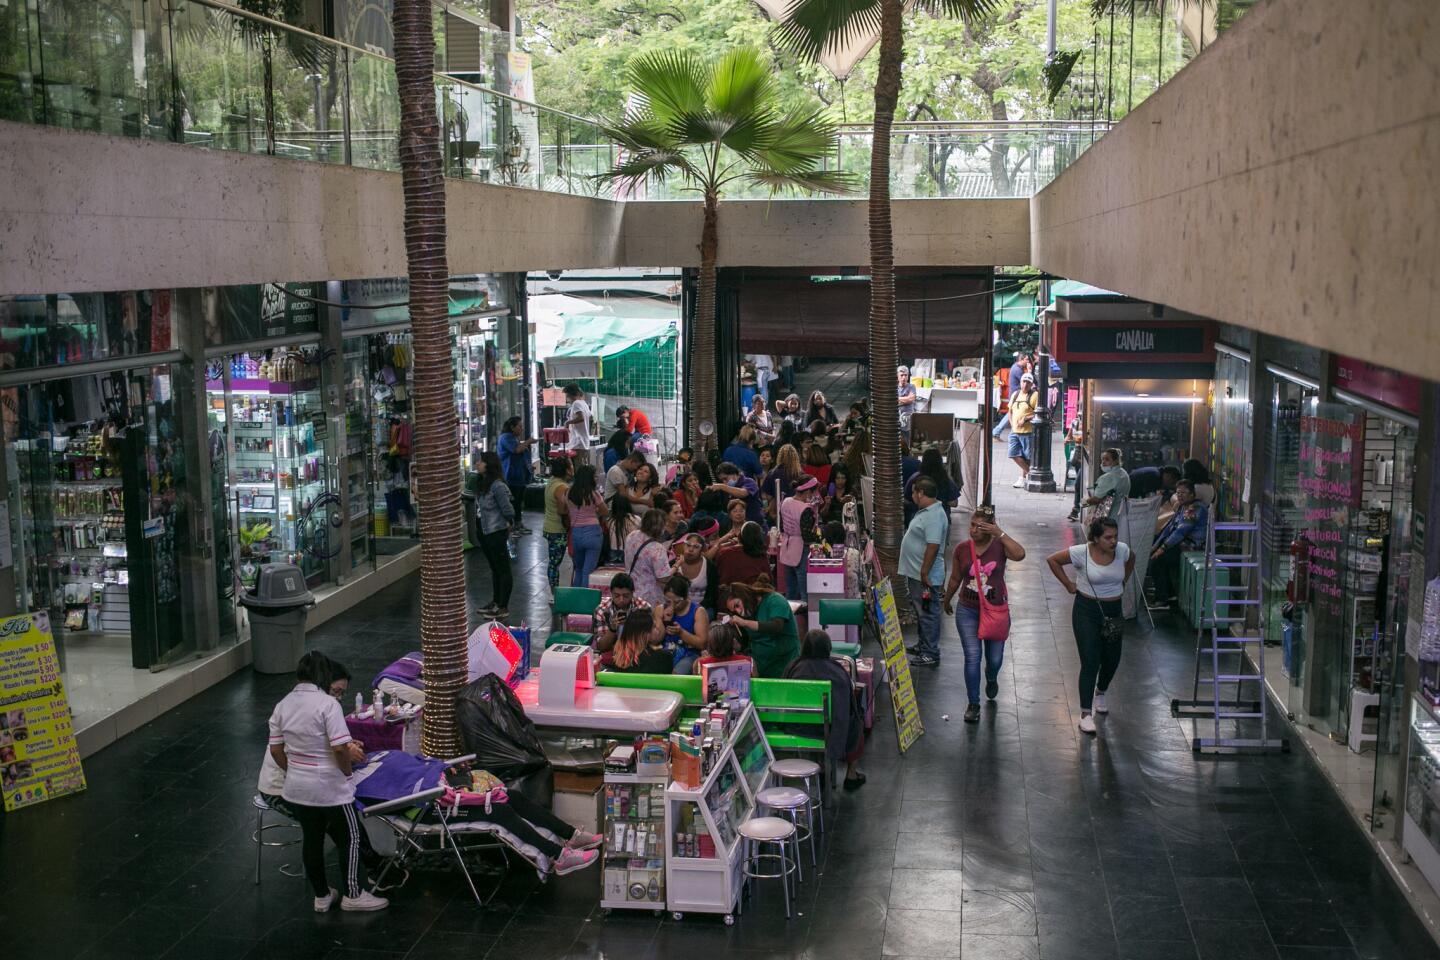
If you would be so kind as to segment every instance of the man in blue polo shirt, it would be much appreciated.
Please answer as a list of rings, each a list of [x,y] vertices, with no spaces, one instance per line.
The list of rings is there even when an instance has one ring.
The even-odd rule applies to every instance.
[[[938,499],[938,490],[933,480],[923,475],[917,477],[912,484],[912,498],[918,510],[908,527],[902,541],[898,567],[899,574],[907,578],[910,598],[919,622],[918,641],[911,649],[913,654],[910,662],[915,665],[937,666],[940,658],[939,639],[941,620],[941,595],[946,573],[944,550],[948,529],[948,517],[945,509]]]

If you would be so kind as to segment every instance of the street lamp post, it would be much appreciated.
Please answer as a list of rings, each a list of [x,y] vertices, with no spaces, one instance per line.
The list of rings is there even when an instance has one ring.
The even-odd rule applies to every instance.
[[[1032,421],[1032,459],[1026,486],[1028,492],[1052,493],[1057,490],[1051,467],[1051,434],[1052,414],[1048,401],[1051,357],[1046,318],[1042,312],[1039,322],[1039,332],[1037,356],[1036,387],[1039,403]],[[1050,301],[1050,281],[1044,278],[1041,282],[1040,299],[1047,313]]]

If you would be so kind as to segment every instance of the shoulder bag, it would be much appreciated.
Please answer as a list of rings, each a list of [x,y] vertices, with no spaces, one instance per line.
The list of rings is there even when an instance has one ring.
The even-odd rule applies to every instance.
[[[1122,639],[1124,630],[1124,622],[1123,617],[1112,617],[1104,613],[1103,601],[1096,597],[1097,604],[1101,604],[1102,621],[1101,640],[1107,643],[1116,643]],[[1090,543],[1086,543],[1083,547],[1083,555],[1085,559],[1085,571],[1087,582],[1089,581],[1088,567]],[[1118,548],[1114,562],[1120,562]]]
[[[1000,602],[992,602],[988,597],[988,584],[972,541],[970,546],[972,556],[971,573],[978,586],[976,591],[979,602],[978,638],[983,641],[992,642],[1003,642],[1007,640],[1011,625],[1008,597]]]

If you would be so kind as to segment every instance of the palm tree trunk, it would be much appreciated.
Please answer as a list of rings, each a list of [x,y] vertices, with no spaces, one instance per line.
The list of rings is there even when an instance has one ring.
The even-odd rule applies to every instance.
[[[876,84],[869,194],[869,226],[871,263],[869,333],[875,516],[872,527],[882,568],[887,575],[895,574],[903,528],[897,394],[898,355],[890,191],[891,129],[899,97],[903,54],[902,0],[881,0],[880,57]]]
[[[691,332],[690,441],[698,460],[719,446],[719,438],[712,431],[717,425],[715,337],[716,323],[716,264],[718,257],[718,195],[707,191],[704,201],[704,216],[700,249],[701,256],[694,322]],[[707,421],[713,428],[709,437],[702,433],[699,425]]]
[[[414,356],[415,427],[413,445],[421,540],[421,639],[426,705],[423,715],[422,749],[427,756],[452,757],[462,753],[454,712],[456,695],[465,678],[467,613],[461,537],[463,526],[456,444],[457,426],[452,391],[451,345],[448,325],[445,196],[433,78],[434,44],[430,0],[394,0],[395,59],[401,112],[399,152],[405,203],[404,222]]]

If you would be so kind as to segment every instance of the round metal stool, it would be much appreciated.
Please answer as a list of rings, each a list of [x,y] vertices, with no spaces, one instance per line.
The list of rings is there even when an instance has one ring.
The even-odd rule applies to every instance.
[[[757,817],[743,822],[738,830],[745,843],[742,870],[746,891],[751,879],[782,879],[786,917],[791,919],[791,876],[798,869],[798,861],[792,860],[787,851],[794,843],[795,826],[792,822],[776,817]],[[772,861],[777,863],[773,872],[760,869]],[[765,846],[773,846],[776,852],[765,852]],[[746,893],[742,889],[741,902]]]
[[[808,794],[802,789],[785,786],[775,786],[760,790],[756,797],[758,804],[775,811],[777,815],[788,819],[797,830],[793,842],[798,882],[804,882],[803,867],[799,853],[799,843],[804,840],[809,844],[812,861],[812,867],[816,866],[815,840],[812,819],[813,815]]]
[[[813,761],[793,758],[775,760],[771,765],[771,772],[779,781],[798,780],[803,783],[805,792],[810,799],[811,822],[818,828],[818,832],[822,837],[825,831],[824,814],[824,798],[821,765]]]
[[[265,840],[265,832],[280,829],[299,829],[298,824],[288,820],[284,823],[264,824],[264,816],[266,812],[274,812],[280,814],[262,795],[257,793],[252,798],[252,805],[256,810],[256,828],[251,837],[256,846],[255,885],[260,884],[261,860],[264,847],[285,847],[300,843],[299,836],[288,839]],[[297,870],[289,863],[281,865],[280,872],[285,876],[298,878],[304,876],[303,870]]]

